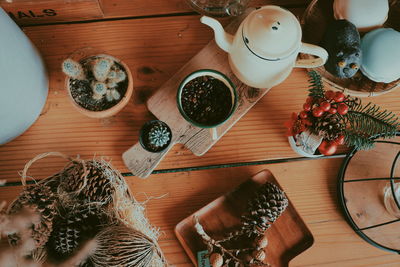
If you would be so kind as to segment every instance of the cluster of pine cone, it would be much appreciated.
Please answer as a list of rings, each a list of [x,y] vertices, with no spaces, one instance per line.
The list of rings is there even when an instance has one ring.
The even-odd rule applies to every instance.
[[[288,205],[288,200],[285,194],[277,185],[268,182],[259,188],[254,197],[247,203],[247,210],[245,214],[241,216],[241,225],[238,230],[230,233],[224,239],[216,241],[208,242],[207,246],[210,254],[210,262],[213,267],[230,266],[238,267],[251,266],[270,266],[263,263],[266,258],[266,254],[264,250],[268,244],[268,240],[266,235],[266,231],[277,219],[284,212]]]
[[[10,206],[8,213],[13,214],[17,213],[28,206],[40,215],[40,220],[29,229],[29,233],[35,242],[36,250],[34,253],[40,254],[44,252],[47,254],[47,258],[54,261],[62,261],[70,256],[87,240],[92,238],[101,230],[103,225],[107,225],[112,220],[106,211],[107,208],[111,202],[114,188],[109,179],[97,161],[89,161],[85,162],[75,162],[69,167],[65,169],[61,172],[34,185],[26,187],[17,199]],[[12,245],[17,245],[21,237],[17,234],[9,235],[9,240]],[[88,261],[81,266],[92,266],[92,264]]]

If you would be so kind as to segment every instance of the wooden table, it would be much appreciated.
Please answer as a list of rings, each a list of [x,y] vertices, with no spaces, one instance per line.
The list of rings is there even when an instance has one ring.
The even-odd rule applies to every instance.
[[[305,70],[295,70],[284,83],[274,88],[246,115],[203,157],[196,157],[182,146],[175,146],[158,167],[155,174],[144,180],[130,176],[121,159],[121,154],[138,140],[138,130],[144,122],[153,118],[144,105],[149,96],[213,38],[211,29],[199,23],[199,16],[190,10],[182,0],[150,0],[146,1],[118,0],[79,0],[76,5],[97,5],[102,14],[81,15],[80,19],[66,16],[50,19],[19,20],[25,32],[40,50],[48,67],[50,79],[50,89],[47,103],[38,121],[25,133],[13,141],[0,147],[0,179],[7,179],[7,185],[0,188],[0,200],[12,201],[21,189],[18,172],[23,169],[24,164],[39,153],[57,151],[90,159],[94,155],[111,157],[114,166],[126,175],[126,179],[139,200],[145,200],[147,196],[165,196],[161,199],[150,201],[147,206],[147,213],[152,224],[160,227],[163,232],[160,243],[170,263],[177,266],[193,266],[172,232],[175,226],[182,219],[259,171],[266,168],[272,171],[315,236],[315,243],[313,247],[292,261],[291,266],[399,266],[397,256],[372,247],[355,234],[345,221],[339,210],[336,195],[336,178],[342,159],[334,158],[311,160],[301,158],[292,151],[284,135],[285,131],[283,124],[294,110],[299,112],[306,96],[307,78]],[[124,60],[133,71],[135,95],[125,109],[115,117],[105,120],[86,118],[74,110],[68,100],[60,67],[60,63],[67,55],[84,46],[94,47]],[[30,174],[38,180],[59,170],[63,165],[63,161],[49,158],[31,168]],[[374,98],[373,101],[400,115],[399,90],[386,95]],[[290,8],[297,14],[303,10],[307,1],[299,0],[271,1],[255,1],[255,4],[278,3]],[[29,5],[31,1],[19,0],[13,4]],[[75,2],[55,0],[51,3],[63,4]],[[0,4],[10,10],[10,4],[0,0]],[[48,6],[52,1],[44,1]]]

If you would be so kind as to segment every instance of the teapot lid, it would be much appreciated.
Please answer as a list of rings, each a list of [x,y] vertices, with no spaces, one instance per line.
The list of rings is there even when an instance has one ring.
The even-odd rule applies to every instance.
[[[258,9],[249,14],[244,23],[242,30],[243,41],[250,51],[257,56],[263,59],[276,61],[289,56],[297,51],[301,44],[302,33],[300,24],[296,17],[289,11],[278,6],[269,5]]]

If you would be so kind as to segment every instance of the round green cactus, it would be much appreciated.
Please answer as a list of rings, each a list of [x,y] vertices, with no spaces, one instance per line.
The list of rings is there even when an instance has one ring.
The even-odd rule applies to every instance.
[[[149,135],[148,140],[149,140],[149,144],[155,147],[159,148],[164,146],[168,144],[170,140],[170,134],[169,130],[165,126],[157,124],[158,125],[154,125],[150,130],[148,134]]]

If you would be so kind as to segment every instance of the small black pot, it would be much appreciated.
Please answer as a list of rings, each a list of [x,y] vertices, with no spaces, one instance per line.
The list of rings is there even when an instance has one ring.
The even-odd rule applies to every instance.
[[[142,147],[146,150],[153,153],[157,153],[161,152],[167,148],[170,144],[172,139],[172,132],[170,128],[167,124],[162,121],[158,120],[153,120],[146,122],[142,127],[139,133],[139,141]],[[157,125],[159,125],[166,128],[169,133],[169,141],[164,145],[160,147],[155,146],[150,144],[149,139],[149,135],[151,128]]]

